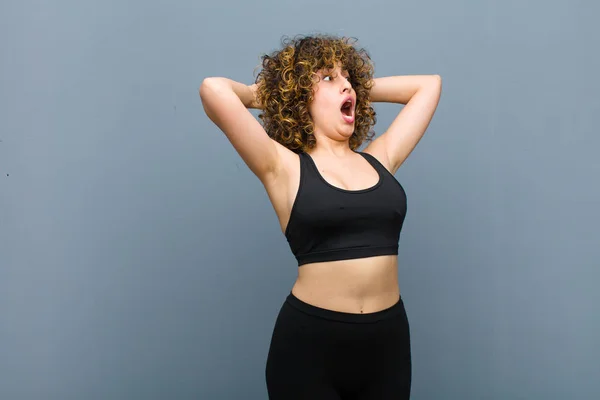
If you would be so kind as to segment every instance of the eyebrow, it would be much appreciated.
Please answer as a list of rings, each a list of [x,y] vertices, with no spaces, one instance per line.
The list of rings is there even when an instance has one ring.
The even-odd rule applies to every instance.
[[[323,69],[318,71],[319,74],[328,75],[334,73],[334,69]],[[350,75],[350,73],[348,70],[344,69],[342,69],[341,72],[341,74],[345,74]]]

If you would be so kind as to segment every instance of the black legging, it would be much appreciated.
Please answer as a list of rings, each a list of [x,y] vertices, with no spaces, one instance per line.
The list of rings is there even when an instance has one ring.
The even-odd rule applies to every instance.
[[[392,307],[378,312],[363,314],[346,313],[323,309],[304,302],[290,293],[283,305],[276,320],[266,363],[266,380],[269,399],[274,400],[393,400],[408,400],[410,396],[411,380],[411,356],[409,326],[402,298]]]

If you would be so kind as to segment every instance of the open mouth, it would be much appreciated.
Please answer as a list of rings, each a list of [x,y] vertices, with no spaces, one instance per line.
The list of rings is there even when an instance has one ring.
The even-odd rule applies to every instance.
[[[354,122],[354,104],[353,99],[349,98],[342,104],[341,109],[342,116],[346,122],[350,123]]]

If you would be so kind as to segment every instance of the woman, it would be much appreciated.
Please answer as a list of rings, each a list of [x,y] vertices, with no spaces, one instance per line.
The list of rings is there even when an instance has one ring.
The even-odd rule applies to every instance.
[[[406,212],[406,194],[394,175],[421,139],[433,116],[441,94],[441,78],[436,75],[373,78],[373,65],[366,51],[356,47],[352,40],[325,35],[316,35],[285,40],[282,49],[265,56],[255,84],[249,86],[226,78],[206,78],[199,89],[205,113],[224,133],[247,165],[264,185],[290,247],[298,262],[298,277],[280,311],[273,332],[266,364],[266,379],[269,398],[275,400],[408,399],[410,395],[411,367],[409,327],[397,279],[398,240]],[[388,129],[374,140],[372,128],[376,121],[371,101],[406,104]],[[260,108],[262,126],[246,108]],[[368,145],[361,152],[356,149],[366,141]]]

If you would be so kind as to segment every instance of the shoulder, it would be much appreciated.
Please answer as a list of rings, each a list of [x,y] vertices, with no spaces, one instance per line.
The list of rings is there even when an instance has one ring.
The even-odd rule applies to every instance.
[[[384,147],[379,144],[379,143],[374,141],[369,144],[362,152],[364,154],[373,158],[387,170],[391,173],[395,173],[392,168],[390,161]]]

